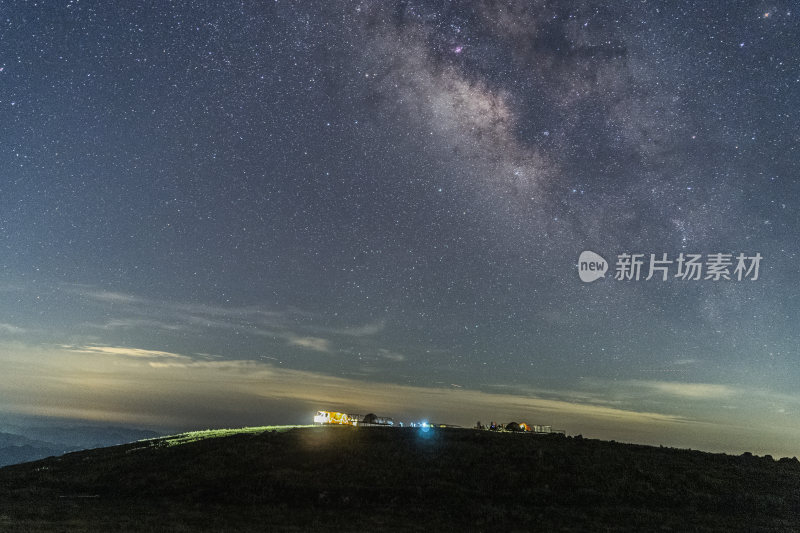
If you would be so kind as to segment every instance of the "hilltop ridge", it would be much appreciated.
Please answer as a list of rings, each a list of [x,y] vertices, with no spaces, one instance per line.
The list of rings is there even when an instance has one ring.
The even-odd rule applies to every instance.
[[[46,530],[73,531],[114,530],[130,531],[265,530],[498,530],[687,530],[714,531],[749,530],[794,531],[800,523],[800,463],[795,459],[729,455],[600,441],[560,435],[533,435],[446,428],[264,427],[191,433],[80,452],[0,469],[0,529],[15,531]]]

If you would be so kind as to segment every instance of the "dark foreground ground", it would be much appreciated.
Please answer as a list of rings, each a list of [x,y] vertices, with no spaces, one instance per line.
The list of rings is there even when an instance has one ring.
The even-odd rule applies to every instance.
[[[212,531],[329,530],[352,531],[400,530],[443,531],[800,531],[800,465],[796,460],[735,456],[622,444],[553,435],[543,436],[441,428],[424,433],[417,429],[319,427],[254,431],[211,438],[207,435],[157,440],[76,453],[0,469],[0,531]]]

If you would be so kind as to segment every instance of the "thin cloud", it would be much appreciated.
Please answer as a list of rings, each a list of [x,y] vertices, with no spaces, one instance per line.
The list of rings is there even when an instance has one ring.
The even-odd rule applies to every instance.
[[[100,324],[87,324],[92,327],[107,329],[141,327],[154,327],[167,330],[212,328],[227,330],[248,331],[252,333],[271,336],[276,331],[294,331],[312,335],[325,333],[358,337],[374,335],[385,327],[385,323],[381,322],[337,328],[327,328],[308,324],[298,323],[297,317],[307,318],[315,316],[311,313],[294,307],[283,310],[275,310],[257,306],[226,307],[202,303],[170,302],[146,298],[127,293],[108,291],[82,285],[69,285],[64,291],[86,299],[101,303],[119,304],[114,308],[118,315]]]
[[[691,383],[660,381],[645,381],[635,380],[629,382],[632,386],[650,389],[658,393],[662,393],[682,398],[701,399],[712,399],[727,398],[732,396],[737,392],[732,388],[727,385],[703,383]]]
[[[128,294],[119,292],[100,290],[87,290],[79,293],[80,295],[90,299],[105,302],[128,304],[139,304],[148,303],[148,301],[142,298]]]
[[[108,330],[121,329],[146,328],[153,328],[168,331],[177,331],[187,329],[184,325],[149,319],[131,318],[119,318],[112,319],[100,324],[86,324],[91,327]]]
[[[72,346],[64,345],[62,347],[70,351],[81,353],[110,355],[141,358],[163,358],[191,360],[190,356],[163,351],[114,346],[91,345],[81,346]]]
[[[288,344],[292,346],[296,346],[320,352],[328,353],[332,351],[331,344],[329,340],[323,338],[307,336],[302,337],[298,336],[293,336],[288,339]]]
[[[17,335],[26,333],[30,330],[12,324],[4,323],[0,323],[0,332],[9,334],[13,335]]]
[[[379,357],[393,361],[398,362],[402,362],[407,358],[403,354],[384,348],[379,348],[378,353]]]
[[[339,328],[311,328],[319,331],[334,334],[356,337],[364,337],[376,335],[385,329],[386,325],[386,321],[381,321],[358,326],[354,326]]]

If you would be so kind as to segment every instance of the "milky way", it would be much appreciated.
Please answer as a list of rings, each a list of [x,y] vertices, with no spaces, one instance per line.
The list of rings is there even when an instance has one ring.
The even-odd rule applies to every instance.
[[[789,450],[798,437],[798,286],[798,21],[791,2],[757,5],[694,2],[485,2],[205,2],[160,4],[79,2],[4,7],[0,19],[0,159],[0,351],[0,394],[8,416],[107,420],[181,429],[215,423],[293,422],[324,406],[361,411],[380,408],[397,418],[436,415],[460,424],[491,417],[526,418],[588,435],[728,450]],[[614,260],[621,254],[762,254],[759,280],[614,280]],[[607,278],[586,284],[578,278],[577,256],[588,249],[612,263]],[[183,375],[181,402],[164,385]],[[135,390],[147,391],[150,399],[137,403]],[[732,430],[740,424],[753,427],[748,435]]]

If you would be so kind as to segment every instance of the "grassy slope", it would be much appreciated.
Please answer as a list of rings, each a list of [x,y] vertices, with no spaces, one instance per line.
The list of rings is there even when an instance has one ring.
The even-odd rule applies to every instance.
[[[296,529],[365,530],[390,529],[443,530],[707,530],[718,531],[743,530],[800,531],[800,463],[753,457],[743,457],[552,436],[539,436],[440,428],[425,434],[413,429],[318,427],[314,428],[253,428],[245,431],[197,433],[72,454],[0,469],[0,530],[40,531],[125,530],[163,531]]]

